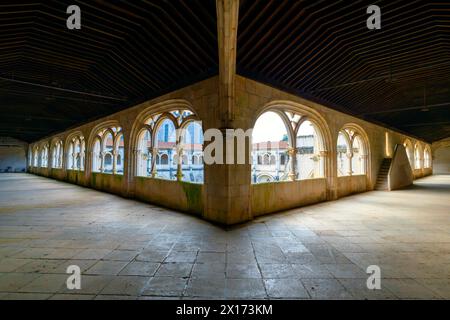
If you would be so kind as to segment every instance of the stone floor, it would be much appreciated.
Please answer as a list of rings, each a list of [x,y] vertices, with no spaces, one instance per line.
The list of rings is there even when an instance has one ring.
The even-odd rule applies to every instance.
[[[25,174],[0,174],[0,299],[100,299],[221,298],[360,299],[450,299],[450,176],[436,176],[420,179],[411,189],[395,192],[371,192],[259,218],[253,222],[226,230],[185,214],[44,178]],[[81,290],[68,290],[66,268],[70,265],[77,265],[82,269]],[[366,268],[370,265],[378,265],[381,269],[381,290],[368,290]]]

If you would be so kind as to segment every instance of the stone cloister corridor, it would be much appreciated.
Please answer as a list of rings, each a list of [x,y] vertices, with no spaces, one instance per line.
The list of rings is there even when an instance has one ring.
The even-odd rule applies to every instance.
[[[262,217],[244,224],[223,228],[193,216],[82,187],[29,174],[1,174],[0,179],[0,299],[137,299],[174,298],[233,299],[450,299],[450,235],[448,231],[450,220],[450,175],[435,175],[416,180],[411,188],[390,192],[372,191]],[[66,268],[70,265],[79,265],[82,271],[82,289],[69,291],[66,287]],[[381,269],[381,290],[368,291],[366,267],[377,264]]]

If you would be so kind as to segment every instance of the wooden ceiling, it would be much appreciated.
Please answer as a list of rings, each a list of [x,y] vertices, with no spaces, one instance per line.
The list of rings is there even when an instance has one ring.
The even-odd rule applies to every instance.
[[[2,0],[0,4],[0,136],[6,135],[31,142],[50,134],[117,111],[216,74],[218,70],[215,0],[103,1],[18,1]],[[238,73],[314,100],[347,113],[406,132],[430,142],[450,136],[450,1],[348,1],[240,0],[237,65]],[[382,12],[382,30],[367,30],[366,25],[366,7],[371,4],[380,5]],[[77,3],[82,9],[82,30],[66,29],[66,7]]]
[[[373,122],[384,124],[431,142],[450,136],[450,2],[421,0],[350,1],[264,1],[241,0],[237,61],[239,73],[307,97],[334,108]],[[369,16],[365,11],[370,4],[377,4],[381,9],[381,30],[368,30],[366,20]]]
[[[215,0],[139,1],[28,1],[1,1],[0,3],[0,106],[2,114],[0,121],[0,135],[9,135],[28,141],[33,141],[51,133],[61,131],[71,126],[115,112],[151,98],[217,74],[218,61]],[[81,7],[81,30],[67,30],[66,25],[66,7],[75,3]]]

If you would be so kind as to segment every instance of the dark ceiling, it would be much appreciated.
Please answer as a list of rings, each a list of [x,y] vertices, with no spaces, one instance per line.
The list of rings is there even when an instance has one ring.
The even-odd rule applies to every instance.
[[[218,62],[215,0],[143,1],[28,1],[10,1],[9,5],[3,0],[0,3],[0,135],[8,135],[28,141],[33,141],[51,133],[60,131],[77,124],[115,112],[151,98],[217,74]],[[66,7],[75,3],[81,7],[81,30],[67,30],[66,25]]]
[[[263,1],[241,0],[237,59],[239,73],[315,100],[334,108],[373,122],[384,124],[419,137],[430,142],[450,136],[450,1],[409,0],[405,1],[388,0],[384,1]],[[370,4],[377,4],[381,9],[381,30],[368,30],[366,24],[367,15],[366,10]]]
[[[1,0],[0,8],[0,133],[27,141],[32,141],[73,126],[117,111],[216,74],[218,69],[215,0],[127,1],[11,1]],[[238,73],[323,103],[328,106],[374,122],[384,124],[431,142],[450,136],[450,2],[411,1],[298,1],[240,0],[237,65]],[[366,25],[366,7],[377,3],[382,9],[382,30],[367,30]],[[82,8],[82,30],[66,29],[66,7],[76,3]]]

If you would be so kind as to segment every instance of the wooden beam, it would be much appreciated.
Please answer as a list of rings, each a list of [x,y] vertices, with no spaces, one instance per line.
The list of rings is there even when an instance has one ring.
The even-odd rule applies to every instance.
[[[239,0],[216,0],[218,39],[219,61],[219,104],[221,119],[224,123],[224,127],[231,127],[234,119],[235,93],[236,59],[237,37],[238,22]]]

